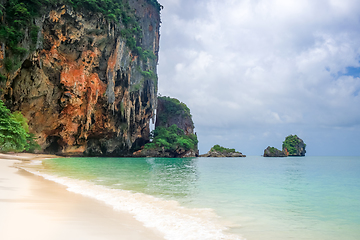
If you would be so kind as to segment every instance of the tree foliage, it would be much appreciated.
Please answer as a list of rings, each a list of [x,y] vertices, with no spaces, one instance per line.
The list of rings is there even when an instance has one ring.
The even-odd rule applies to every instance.
[[[34,141],[34,135],[29,133],[29,130],[26,118],[19,112],[11,113],[9,109],[8,110],[1,99],[0,101],[0,152],[7,152],[11,151],[15,152],[30,151],[34,151],[35,149],[39,149],[39,145]]]
[[[278,152],[282,152],[280,150],[274,147],[270,147],[269,150],[270,153],[273,154],[277,153]]]
[[[178,99],[165,96],[161,97],[157,98],[162,101],[164,110],[160,113],[158,113],[157,120],[160,122],[159,125],[165,125],[166,122],[168,122],[168,119],[173,116],[178,116],[187,117],[191,119],[190,109],[186,106],[186,104],[179,101]]]
[[[159,126],[153,131],[151,135],[152,141],[151,143],[147,143],[144,148],[147,149],[163,149],[167,151],[175,151],[180,149],[186,151],[191,150],[196,150],[198,142],[196,134],[185,135],[183,129],[178,128],[175,124],[167,128]]]
[[[210,150],[212,152],[214,151],[224,153],[240,153],[238,152],[234,149],[226,148],[221,146],[217,144],[218,145],[214,145]]]

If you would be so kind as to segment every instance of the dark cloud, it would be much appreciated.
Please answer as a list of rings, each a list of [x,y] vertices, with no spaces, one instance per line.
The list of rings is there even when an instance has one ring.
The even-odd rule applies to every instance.
[[[260,155],[268,145],[279,143],[289,134],[297,134],[301,137],[306,136],[311,144],[309,154],[326,154],[324,145],[334,149],[338,146],[344,146],[344,154],[357,154],[357,148],[351,148],[355,143],[360,144],[359,138],[355,138],[354,132],[359,132],[360,116],[360,98],[358,94],[360,90],[360,81],[358,72],[360,56],[360,34],[359,27],[360,5],[354,0],[281,1],[275,0],[242,1],[228,0],[221,1],[209,0],[189,1],[185,0],[161,0],[164,7],[162,14],[161,43],[159,69],[159,92],[163,95],[168,95],[178,98],[187,104],[191,110],[200,142],[200,151],[205,152],[214,144],[220,144],[238,149],[246,154]],[[349,144],[341,142],[347,135]],[[342,152],[333,150],[331,154],[337,154]]]

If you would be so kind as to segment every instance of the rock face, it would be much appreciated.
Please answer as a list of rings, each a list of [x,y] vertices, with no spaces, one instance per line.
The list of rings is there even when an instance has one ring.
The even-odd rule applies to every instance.
[[[279,149],[272,147],[268,146],[264,151],[263,157],[264,156],[265,157],[287,157],[287,155],[284,151],[280,151]]]
[[[287,136],[282,146],[283,151],[289,156],[305,156],[306,150],[305,151],[306,145],[302,139],[301,139],[296,135],[290,135],[288,136]]]
[[[109,20],[99,13],[95,13],[83,10],[76,11],[69,5],[59,5],[47,10],[45,14],[34,19],[36,26],[40,29],[38,39],[44,39],[36,43],[36,49],[25,56],[16,71],[7,75],[7,80],[0,97],[12,111],[20,111],[29,121],[30,132],[35,134],[43,152],[67,155],[120,156],[128,155],[135,148],[142,145],[149,140],[149,122],[152,117],[157,101],[157,80],[145,73],[156,73],[157,59],[159,48],[159,31],[160,17],[158,9],[145,0],[128,0],[129,4],[137,18],[142,30],[141,39],[136,39],[138,46],[149,51],[156,57],[144,59],[135,54],[127,45],[126,38],[121,36],[121,30],[125,29],[125,25],[121,21],[115,23]],[[27,48],[26,37],[21,46]]]

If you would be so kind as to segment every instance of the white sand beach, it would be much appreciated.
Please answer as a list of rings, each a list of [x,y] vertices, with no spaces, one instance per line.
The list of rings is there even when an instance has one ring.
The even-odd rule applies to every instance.
[[[164,239],[162,234],[155,230],[144,227],[141,223],[134,219],[132,215],[123,212],[119,212],[99,201],[85,197],[81,195],[67,191],[64,186],[27,172],[12,166],[19,161],[48,158],[52,156],[24,154],[17,154],[9,155],[0,154],[0,239],[3,240],[65,240],[80,240],[84,239],[89,240],[117,240],[121,239],[126,240],[141,240],[145,239],[154,240]]]

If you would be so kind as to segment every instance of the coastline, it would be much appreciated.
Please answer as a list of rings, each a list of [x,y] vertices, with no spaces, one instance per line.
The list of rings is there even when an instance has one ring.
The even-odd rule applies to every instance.
[[[58,157],[53,155],[31,154],[0,154],[0,209],[1,213],[0,220],[0,239],[33,239],[44,240],[52,239],[56,240],[64,239],[111,240],[119,239],[140,240],[144,239],[155,240],[164,239],[163,234],[154,229],[148,228],[134,218],[131,214],[115,210],[111,207],[100,201],[67,191],[66,187],[60,184],[45,179],[13,166],[23,161],[40,160]]]

